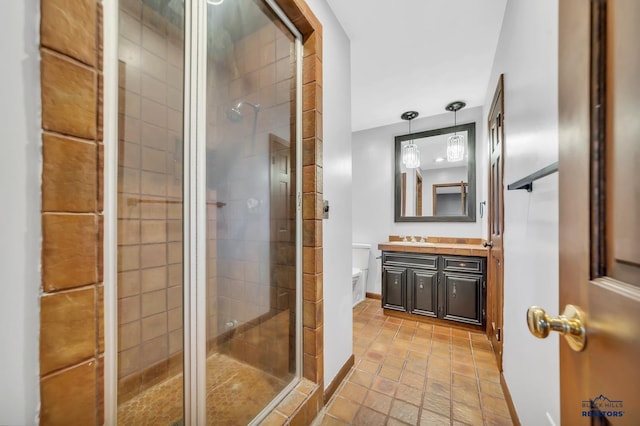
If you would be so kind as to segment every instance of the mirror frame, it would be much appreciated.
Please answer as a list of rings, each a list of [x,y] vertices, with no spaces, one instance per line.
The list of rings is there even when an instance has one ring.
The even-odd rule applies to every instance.
[[[409,134],[400,135],[395,137],[395,179],[394,210],[395,222],[476,222],[476,164],[475,141],[475,122]],[[422,138],[463,131],[467,131],[468,165],[468,176],[467,215],[453,216],[401,216],[401,149],[402,142],[412,139],[422,139]]]

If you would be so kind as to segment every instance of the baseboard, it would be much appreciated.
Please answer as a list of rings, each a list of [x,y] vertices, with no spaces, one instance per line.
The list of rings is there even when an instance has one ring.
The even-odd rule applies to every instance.
[[[506,402],[507,403],[512,422],[516,426],[521,426],[514,404],[507,385],[506,381],[502,372],[500,374],[500,382]]]
[[[375,293],[366,292],[366,298],[374,299],[379,300],[383,299],[382,298],[381,294]]]
[[[326,404],[336,391],[339,386],[346,377],[350,370],[354,366],[355,360],[353,353],[339,371],[327,388],[324,392],[324,404]]]

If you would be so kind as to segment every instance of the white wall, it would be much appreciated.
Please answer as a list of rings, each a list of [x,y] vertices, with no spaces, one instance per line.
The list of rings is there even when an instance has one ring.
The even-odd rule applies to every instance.
[[[450,183],[458,183],[462,181],[466,182],[468,178],[468,171],[467,167],[452,167],[448,168],[441,168],[421,170],[421,175],[423,179],[423,215],[433,215],[433,184]],[[455,192],[461,195],[460,186],[453,188],[447,188],[446,191],[451,192]],[[443,191],[444,188],[440,188],[439,193]],[[461,211],[461,205],[457,208]]]
[[[324,385],[328,386],[353,352],[352,343],[351,241],[351,191],[352,172],[351,155],[350,41],[325,0],[307,0],[308,4],[323,26],[323,186],[324,198],[330,202],[330,212],[329,219],[323,221],[324,319]]]
[[[371,244],[372,248],[366,292],[381,293],[381,280],[380,263],[374,258],[381,255],[377,244],[388,240],[389,235],[410,235],[484,238],[482,223],[487,219],[480,219],[477,204],[484,199],[486,191],[481,178],[486,173],[481,153],[485,126],[481,107],[463,109],[457,113],[457,124],[476,122],[476,223],[446,223],[426,222],[418,223],[404,222],[394,223],[394,136],[408,133],[408,126],[406,122],[360,131],[353,133],[353,232],[352,237],[354,242]],[[435,129],[453,125],[453,114],[446,112],[440,115],[412,120],[412,132]],[[398,116],[404,111],[398,111]]]
[[[536,339],[528,331],[525,319],[526,309],[532,305],[540,305],[555,315],[558,308],[558,188],[557,173],[533,183],[533,192],[506,190],[506,185],[556,161],[558,157],[558,97],[557,93],[558,45],[558,0],[538,1],[508,1],[503,26],[486,97],[485,116],[488,112],[499,74],[505,73],[505,109],[504,114],[505,144],[504,173],[505,195],[504,270],[504,375],[520,419],[523,425],[539,425],[550,424],[547,414],[559,425],[559,380],[558,335],[554,334],[545,340]]]
[[[39,398],[38,345],[40,269],[40,174],[41,166],[38,28],[39,22],[39,0],[17,0],[3,3],[3,11],[0,15],[0,50],[3,56],[2,77],[0,81],[0,118],[0,138],[2,149],[0,157],[0,222],[2,226],[0,242],[0,270],[2,274],[0,286],[0,378],[0,425],[25,425],[38,423]]]

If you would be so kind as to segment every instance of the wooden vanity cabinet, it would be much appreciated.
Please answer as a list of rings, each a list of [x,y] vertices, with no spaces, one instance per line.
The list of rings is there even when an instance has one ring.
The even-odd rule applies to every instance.
[[[480,326],[485,324],[486,260],[480,257],[393,252],[383,252],[382,283],[382,307],[386,309],[426,317]]]
[[[390,266],[384,266],[383,271],[382,286],[383,290],[382,292],[383,308],[390,309],[402,312],[407,312],[407,296],[406,292],[407,288],[407,268]]]

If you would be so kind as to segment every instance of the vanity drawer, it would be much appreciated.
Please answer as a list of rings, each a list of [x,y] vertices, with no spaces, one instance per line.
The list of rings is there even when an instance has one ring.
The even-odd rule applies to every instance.
[[[484,258],[478,258],[454,256],[442,256],[443,267],[443,271],[448,272],[465,272],[476,273],[480,274],[484,273]]]
[[[423,269],[429,269],[438,270],[438,256],[436,255],[413,254],[409,253],[383,252],[383,264],[388,265],[410,267],[415,267]]]

